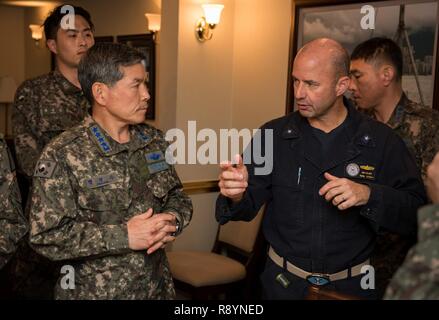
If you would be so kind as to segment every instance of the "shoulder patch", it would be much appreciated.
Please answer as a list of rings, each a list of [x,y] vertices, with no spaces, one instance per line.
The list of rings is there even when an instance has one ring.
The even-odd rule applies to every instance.
[[[39,160],[37,164],[34,173],[34,177],[49,178],[51,178],[55,170],[57,164],[55,161],[45,160]]]

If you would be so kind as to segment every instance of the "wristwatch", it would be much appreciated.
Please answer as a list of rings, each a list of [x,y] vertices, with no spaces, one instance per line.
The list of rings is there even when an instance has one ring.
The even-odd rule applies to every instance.
[[[176,216],[175,223],[176,231],[171,234],[171,236],[175,237],[176,236],[180,233],[181,226],[180,222],[177,218]]]

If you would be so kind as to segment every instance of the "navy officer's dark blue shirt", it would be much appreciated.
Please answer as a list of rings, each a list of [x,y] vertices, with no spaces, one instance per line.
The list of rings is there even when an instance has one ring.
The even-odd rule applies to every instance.
[[[267,123],[260,129],[273,129],[273,171],[267,175],[254,175],[255,164],[248,164],[249,179],[248,186],[242,200],[235,205],[221,194],[217,201],[216,218],[222,225],[230,220],[252,220],[262,205],[267,202],[267,208],[263,222],[263,231],[267,240],[277,253],[299,267],[310,272],[334,273],[360,263],[369,258],[373,249],[377,232],[382,228],[404,235],[415,234],[417,226],[416,219],[416,210],[426,202],[426,194],[421,177],[414,160],[401,139],[388,127],[361,114],[345,101],[348,111],[346,119],[334,133],[335,137],[322,147],[319,137],[306,119],[296,112]],[[371,190],[369,201],[366,205],[351,208],[341,211],[318,193],[319,189],[328,182],[324,177],[325,172],[341,178],[347,178],[355,182],[367,184]]]

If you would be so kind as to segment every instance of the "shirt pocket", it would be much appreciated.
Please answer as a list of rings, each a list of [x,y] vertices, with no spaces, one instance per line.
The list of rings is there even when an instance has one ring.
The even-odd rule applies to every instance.
[[[284,226],[288,226],[293,227],[302,226],[304,222],[304,191],[305,179],[303,175],[303,168],[297,167],[291,171],[279,172],[273,172],[272,189],[273,196],[272,203],[274,211],[274,215],[277,222]]]
[[[131,204],[131,198],[129,189],[124,181],[123,177],[118,177],[116,173],[117,178],[113,181],[100,185],[94,185],[93,179],[97,179],[92,177],[85,178],[80,181],[80,188],[78,194],[78,205],[81,209],[86,211],[91,219],[100,224],[118,224],[123,222],[126,215],[128,215],[128,210]]]
[[[42,121],[40,121],[39,126],[41,132],[50,139],[54,138],[61,133],[79,124],[84,117],[81,110],[79,110],[79,104],[77,112],[72,112],[71,107],[67,105],[60,105],[46,104],[40,111],[40,117]]]
[[[169,193],[171,190],[178,186],[181,186],[181,183],[179,179],[170,167],[169,169],[155,173],[150,178],[146,183],[148,188],[152,193],[156,199],[158,199],[161,203],[163,205],[166,203]]]

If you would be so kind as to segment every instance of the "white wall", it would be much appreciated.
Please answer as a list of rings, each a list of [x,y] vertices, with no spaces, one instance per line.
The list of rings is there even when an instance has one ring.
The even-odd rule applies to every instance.
[[[237,0],[235,7],[234,50],[233,90],[232,125],[237,128],[257,128],[267,121],[285,114],[288,72],[289,45],[290,33],[292,0]]]
[[[176,128],[186,129],[188,120],[197,120],[197,129],[208,128],[216,129],[223,128],[257,128],[266,121],[285,114],[292,0],[251,0],[219,1],[225,5],[220,24],[215,28],[212,40],[200,43],[195,39],[194,32],[195,21],[202,15],[201,1],[193,0],[180,0],[178,10],[178,47],[176,51],[177,57],[177,70]],[[189,228],[179,237],[174,245],[173,250],[196,249],[208,252],[212,247],[218,226],[214,218],[215,201],[217,194],[212,193],[193,196],[194,210],[194,217]],[[183,181],[216,179],[219,173],[218,166],[194,165],[179,165],[177,169]],[[168,37],[162,37],[161,41],[162,49],[166,44]],[[165,18],[167,14],[165,6],[161,9]]]
[[[5,76],[11,76],[18,86],[25,78],[24,55],[24,9],[22,8],[9,7],[0,5],[0,38],[2,42],[0,53],[0,77]],[[12,112],[12,105],[0,104],[0,132],[6,135],[12,133],[11,127],[6,128],[10,120]]]
[[[0,5],[0,38],[2,42],[0,53],[0,76],[9,75],[13,77],[18,84],[22,82],[25,76],[24,57],[24,38],[25,34],[24,23],[24,9],[15,7],[4,6]]]

